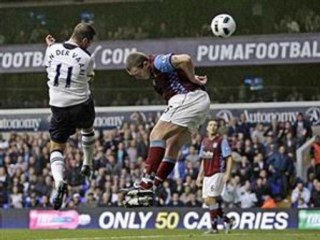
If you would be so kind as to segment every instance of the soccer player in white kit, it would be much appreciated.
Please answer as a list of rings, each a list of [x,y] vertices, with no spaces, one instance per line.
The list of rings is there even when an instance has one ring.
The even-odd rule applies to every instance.
[[[60,209],[62,205],[63,199],[67,191],[67,184],[65,180],[65,170],[64,151],[68,138],[76,132],[76,129],[81,129],[82,138],[83,158],[84,156],[81,172],[82,175],[89,177],[91,173],[94,143],[95,142],[93,125],[95,117],[94,103],[91,97],[91,93],[89,83],[93,76],[93,60],[87,49],[93,41],[96,31],[91,25],[84,23],[79,23],[74,29],[72,34],[69,40],[63,43],[55,43],[55,39],[49,34],[46,38],[47,48],[45,58],[45,64],[48,78],[49,96],[49,104],[51,109],[52,115],[50,123],[50,161],[52,173],[54,179],[57,192],[53,200],[55,210]]]

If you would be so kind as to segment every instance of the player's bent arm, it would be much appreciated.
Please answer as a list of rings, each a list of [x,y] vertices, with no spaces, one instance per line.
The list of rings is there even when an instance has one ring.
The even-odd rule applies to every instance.
[[[46,49],[45,54],[43,65],[47,68],[49,67],[49,57],[51,53],[51,48],[49,48],[49,45]]]
[[[201,186],[203,178],[204,178],[204,161],[202,158],[199,171],[196,182],[198,186]]]
[[[93,58],[91,58],[88,64],[87,73],[88,81],[91,82],[93,81],[95,76],[94,67],[94,62]]]
[[[92,82],[94,81],[95,73],[93,70],[92,72],[88,73],[87,77],[88,77],[89,80],[87,81]]]
[[[45,41],[48,47],[49,47],[56,42],[55,38],[51,35],[50,34],[46,36]]]
[[[192,60],[190,56],[186,54],[181,54],[179,55],[172,55],[171,58],[171,64],[172,64],[174,68],[183,70],[186,74],[189,80],[193,82],[196,82],[195,76],[195,72],[194,67]]]
[[[233,164],[233,159],[231,155],[229,156],[225,159],[226,163],[226,166],[225,179],[226,177],[225,181],[228,181],[230,179],[231,175],[232,168]]]
[[[195,75],[194,65],[190,56],[186,54],[183,54],[179,55],[172,55],[170,61],[171,59],[171,63],[174,68],[183,70],[189,80],[194,83],[200,86],[202,86],[207,83],[207,76],[201,76]]]

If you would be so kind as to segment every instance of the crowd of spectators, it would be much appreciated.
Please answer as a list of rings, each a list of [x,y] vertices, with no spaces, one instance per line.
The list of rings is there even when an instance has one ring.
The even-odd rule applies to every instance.
[[[305,7],[302,7],[295,12],[290,15],[288,14],[284,15],[282,19],[276,24],[275,23],[275,28],[276,32],[285,33],[289,33],[310,32],[319,32],[320,30],[320,15],[316,14],[317,13],[313,10]]]
[[[303,93],[300,88],[299,91],[295,88],[285,94],[280,90],[275,90],[271,87],[267,87],[262,91],[251,91],[244,94],[244,86],[239,86],[238,88],[232,87],[229,89],[226,87],[222,88],[218,87],[211,90],[211,86],[208,86],[208,91],[215,103],[232,103],[255,102],[275,102],[286,101],[290,102],[309,101],[320,101],[320,94],[316,94],[314,95],[309,92]],[[146,89],[142,95],[140,89],[139,93],[134,91],[128,92],[125,86],[123,91],[111,92],[106,93],[104,88],[95,87],[93,91],[95,95],[95,100],[96,106],[131,106],[164,105],[165,103],[159,94],[154,94],[154,89]],[[36,91],[25,94],[18,95],[11,98],[6,97],[0,98],[0,108],[6,109],[15,108],[45,108],[49,106],[47,97],[43,98],[43,92],[44,90],[39,87]],[[38,95],[38,91],[42,93],[42,96]],[[152,92],[152,94],[147,95],[148,91]],[[105,99],[107,95],[108,99]]]
[[[125,21],[122,15],[112,12],[108,12],[108,7],[110,5],[99,5],[98,7],[84,6],[82,10],[66,6],[70,10],[66,17],[62,11],[59,19],[75,18],[73,24],[79,21],[93,23],[99,30],[99,40],[139,39],[158,38],[197,37],[205,37],[212,36],[210,25],[210,18],[214,16],[210,16],[204,8],[203,12],[204,18],[196,17],[196,21],[191,22],[188,14],[189,8],[180,9],[181,13],[178,19],[172,12],[172,7],[166,6],[162,6],[169,15],[163,14],[161,18],[156,18],[151,14],[142,14],[137,11],[132,11],[132,15],[128,14]],[[249,6],[252,10],[245,14],[238,12],[243,9],[236,9],[234,12],[238,19],[238,23],[242,27],[237,29],[237,34],[241,35],[246,34],[290,33],[307,32],[318,32],[320,29],[320,16],[306,4],[299,8],[292,11],[288,10],[277,13],[274,17],[275,24],[267,28],[263,26],[271,20],[267,13],[272,6],[261,6],[258,2]],[[46,9],[40,10],[31,8],[24,10],[18,10],[16,13],[24,17],[25,22],[18,24],[18,28],[13,33],[11,28],[7,33],[5,24],[0,32],[0,44],[25,43],[42,43],[45,36],[54,29],[55,37],[59,40],[67,39],[70,35],[70,29],[72,29],[68,22],[63,20],[57,31],[56,22],[60,20],[55,18],[56,16],[51,13],[50,9]],[[141,3],[137,3],[136,8],[148,6]],[[156,5],[150,8],[151,12],[160,7]],[[136,14],[139,14],[139,21],[136,20]],[[177,4],[176,8],[182,7]],[[106,10],[101,12],[102,8]],[[123,9],[122,5],[119,9]]]
[[[66,17],[63,11],[59,15],[59,19],[68,19],[72,18],[74,22],[55,19],[58,15],[52,13],[49,8],[18,8],[3,11],[4,20],[0,25],[0,44],[10,44],[43,43],[44,38],[49,32],[55,35],[58,41],[64,41],[70,36],[74,23],[80,21],[94,23],[99,33],[98,40],[140,39],[155,38],[196,37],[212,36],[209,24],[211,17],[197,18],[190,24],[190,15],[186,14],[187,9],[181,9],[181,16],[175,17],[176,21],[171,20],[170,7],[164,5],[168,16],[157,17],[153,18],[151,13],[140,14],[138,20],[134,10],[125,19],[117,12],[106,12],[113,4],[106,5],[102,4],[95,7],[93,5],[85,6],[80,10],[69,6],[64,7],[71,10]],[[225,76],[208,71],[208,78],[216,80],[208,83],[208,90],[215,102],[222,103],[296,101],[315,101],[320,100],[320,95],[318,89],[310,86],[317,81],[316,70],[312,69],[295,69],[295,64],[290,71],[281,68],[270,71],[261,66],[261,74],[265,81],[264,89],[256,91],[249,90],[241,82],[242,76],[256,70],[251,68],[242,74],[240,68],[234,70],[236,76],[233,82],[220,86],[215,85],[233,76]],[[40,108],[48,106],[47,97],[43,95],[43,79],[22,85],[11,82],[16,81],[25,81],[32,78],[40,78],[35,76],[17,74],[3,75],[3,80],[9,83],[0,90],[0,108]],[[144,93],[148,91],[148,96],[140,94],[140,89],[133,91],[131,83],[121,85],[117,91],[110,87],[97,86],[96,84],[109,81],[99,81],[103,79],[117,78],[122,81],[127,80],[127,77],[110,77],[109,71],[101,74],[93,86],[97,106],[151,105],[164,104],[149,93],[154,89],[144,89]],[[293,11],[288,11],[280,16],[274,16],[276,23],[273,31],[267,33],[306,32],[317,32],[320,28],[320,18],[316,11],[305,6]],[[244,15],[237,16],[239,9],[235,8],[234,14],[239,18],[239,27],[236,34],[264,34],[261,26],[255,27],[261,32],[241,32],[244,27],[252,26],[248,24],[244,24],[243,19],[255,19]],[[266,23],[268,19],[265,5],[261,6],[261,1],[255,1],[248,15],[263,17]],[[12,14],[16,12],[25,21],[11,22]],[[303,76],[298,77],[298,72],[305,72],[312,73],[308,79]],[[273,76],[268,72],[282,72],[278,76]],[[301,79],[305,79],[309,82],[302,86]],[[135,4],[147,7],[146,3],[140,2]],[[15,89],[9,94],[6,88]],[[284,83],[287,79],[293,80],[288,83]],[[6,24],[6,19],[10,20],[10,24]],[[280,79],[273,82],[275,77]],[[291,76],[285,72],[292,72]],[[207,14],[205,10],[203,15]]]
[[[275,207],[279,201],[290,200],[290,195],[292,191],[292,206],[299,207],[319,206],[320,181],[316,180],[312,164],[308,171],[308,182],[303,182],[295,178],[295,150],[311,136],[311,126],[301,113],[295,123],[274,121],[270,124],[251,124],[247,122],[244,115],[227,123],[220,119],[219,132],[228,139],[232,149],[235,165],[231,180],[227,185],[223,198],[228,207]],[[140,122],[124,123],[121,128],[101,131],[97,131],[96,138],[94,160],[94,174],[91,181],[82,177],[80,173],[82,158],[80,135],[76,133],[67,144],[65,155],[65,159],[67,167],[68,197],[64,207],[71,208],[84,206],[89,207],[98,207],[121,206],[124,198],[119,189],[130,186],[139,178],[145,160],[147,156],[149,132],[157,119],[150,116],[147,122]],[[42,208],[51,207],[53,184],[49,161],[49,135],[44,131],[34,133],[8,133],[0,136],[0,208]],[[202,207],[201,189],[197,188],[195,182],[198,172],[200,162],[199,153],[200,144],[205,132],[193,135],[192,143],[182,147],[179,158],[174,170],[169,177],[156,192],[156,206],[179,206]]]

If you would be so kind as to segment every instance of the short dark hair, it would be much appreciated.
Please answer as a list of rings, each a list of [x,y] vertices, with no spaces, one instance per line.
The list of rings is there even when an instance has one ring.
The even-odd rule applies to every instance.
[[[208,121],[208,123],[212,121],[217,123],[219,126],[219,123],[220,119],[218,118],[211,118],[213,119],[208,119],[207,123]]]
[[[210,122],[216,122],[219,129],[220,125],[219,120],[218,118],[213,118],[211,119],[207,119],[206,124],[207,127],[209,123]]]
[[[138,67],[142,68],[144,62],[149,60],[149,57],[145,54],[141,52],[132,52],[134,53],[130,53],[126,59],[126,68],[129,72],[133,67]]]
[[[79,41],[81,41],[85,38],[86,38],[91,41],[94,37],[96,35],[96,31],[93,26],[87,23],[80,23],[76,25],[74,29],[71,37]]]

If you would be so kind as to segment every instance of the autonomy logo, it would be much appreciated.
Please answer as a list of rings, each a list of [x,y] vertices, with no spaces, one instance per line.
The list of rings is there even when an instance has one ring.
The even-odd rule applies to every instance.
[[[217,118],[223,119],[227,122],[229,122],[233,117],[233,115],[231,111],[227,110],[221,110],[217,112],[216,115]]]
[[[109,128],[118,127],[122,126],[122,124],[124,120],[124,116],[98,116],[95,118],[94,125],[95,127],[100,128],[106,128],[111,127]]]
[[[320,108],[316,107],[312,107],[306,110],[306,115],[309,116],[310,121],[315,125],[320,124]]]
[[[36,131],[38,130],[42,120],[41,118],[2,118],[0,121],[0,130],[32,130]]]

